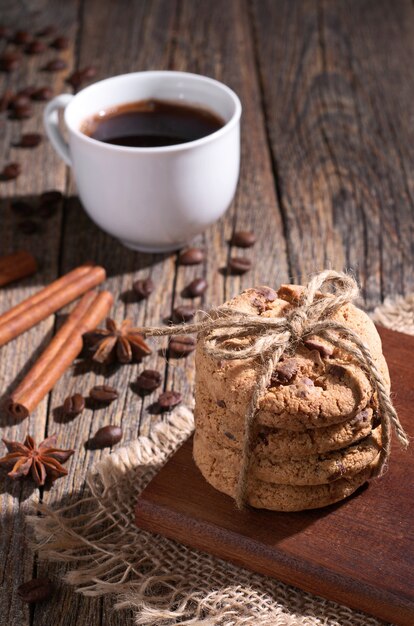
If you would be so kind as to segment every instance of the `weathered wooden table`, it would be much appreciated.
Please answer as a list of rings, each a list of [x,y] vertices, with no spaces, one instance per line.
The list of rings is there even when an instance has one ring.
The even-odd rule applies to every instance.
[[[409,0],[394,2],[375,0],[301,1],[283,0],[163,0],[141,1],[65,0],[32,0],[26,3],[2,0],[0,21],[14,29],[21,28],[34,32],[52,22],[72,40],[69,49],[59,54],[68,61],[69,70],[50,75],[40,69],[56,52],[27,58],[15,73],[0,76],[1,89],[50,84],[56,93],[70,90],[64,79],[72,69],[92,64],[98,67],[97,79],[135,70],[179,69],[205,74],[226,82],[239,94],[244,108],[241,175],[236,199],[225,217],[196,242],[207,248],[208,256],[202,268],[177,268],[175,256],[143,255],[129,251],[90,222],[78,202],[71,175],[46,140],[35,151],[10,147],[23,129],[28,132],[41,128],[42,105],[35,105],[35,115],[24,123],[7,120],[1,112],[0,131],[0,167],[11,160],[21,162],[23,171],[17,182],[1,182],[0,254],[26,247],[40,259],[42,269],[32,278],[0,291],[1,312],[84,260],[92,259],[108,269],[107,287],[115,294],[114,318],[131,317],[138,325],[161,322],[182,299],[181,289],[193,277],[203,275],[210,285],[205,297],[194,303],[206,309],[252,284],[274,284],[291,279],[299,281],[313,271],[327,266],[352,269],[360,281],[368,309],[389,295],[408,292],[414,288],[414,239],[413,234],[414,172],[414,6]],[[0,624],[10,626],[128,624],[128,613],[112,613],[109,600],[82,598],[63,585],[54,600],[29,610],[16,596],[16,587],[34,574],[54,573],[54,567],[36,562],[26,540],[25,516],[34,502],[65,503],[80,489],[86,472],[102,453],[85,450],[84,443],[91,433],[109,422],[123,425],[124,443],[149,430],[156,419],[130,387],[141,366],[133,365],[107,371],[84,364],[65,375],[31,417],[17,425],[1,412],[1,435],[21,440],[28,431],[40,441],[46,434],[57,433],[61,446],[76,448],[67,478],[56,482],[50,491],[33,489],[28,482],[13,482],[1,475],[1,557]],[[49,340],[61,320],[61,312],[1,349],[0,367],[1,393],[6,396]],[[9,205],[12,198],[32,196],[53,188],[64,190],[66,197],[62,212],[42,224],[42,231],[29,236],[20,232]],[[70,391],[87,392],[94,384],[106,381],[120,389],[120,399],[105,410],[89,411],[66,423],[57,409]],[[254,262],[252,271],[240,278],[221,272],[229,254],[228,239],[234,229],[254,229],[259,240],[253,250],[244,251]],[[193,360],[166,362],[156,349],[146,364],[165,373],[165,385],[191,395],[193,376]],[[133,278],[152,276],[157,288],[148,301],[138,305],[130,293]]]

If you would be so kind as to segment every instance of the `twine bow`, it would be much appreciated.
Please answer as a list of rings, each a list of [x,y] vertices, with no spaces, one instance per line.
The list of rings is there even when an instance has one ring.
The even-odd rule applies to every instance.
[[[318,336],[348,354],[365,370],[377,395],[382,431],[382,447],[374,475],[378,476],[382,473],[390,453],[392,426],[400,442],[405,448],[409,442],[392,403],[384,378],[378,370],[368,347],[352,329],[330,318],[341,307],[355,299],[359,293],[355,280],[344,273],[326,270],[314,276],[303,289],[297,307],[293,308],[285,317],[271,318],[255,315],[227,306],[217,307],[194,323],[163,327],[147,327],[139,330],[147,336],[173,336],[184,332],[188,334],[197,333],[204,338],[206,353],[218,360],[252,359],[259,356],[263,366],[258,376],[255,388],[247,408],[244,420],[245,425],[241,467],[236,494],[236,501],[239,508],[243,507],[247,498],[248,475],[252,450],[252,428],[260,399],[269,386],[272,373],[284,352],[293,352],[300,343],[311,336]],[[331,288],[331,292],[326,293],[326,288]]]

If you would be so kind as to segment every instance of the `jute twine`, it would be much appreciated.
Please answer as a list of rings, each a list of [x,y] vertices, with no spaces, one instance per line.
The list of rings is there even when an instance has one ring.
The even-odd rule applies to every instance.
[[[236,494],[237,507],[242,508],[246,503],[249,468],[252,449],[253,425],[260,399],[268,388],[272,373],[285,352],[293,353],[302,342],[312,336],[318,336],[349,355],[366,371],[378,399],[378,408],[382,429],[382,448],[379,461],[374,472],[375,477],[382,474],[390,454],[392,426],[402,446],[407,447],[409,442],[392,402],[384,378],[378,370],[368,347],[355,332],[346,326],[331,319],[332,315],[344,305],[353,301],[360,293],[354,278],[344,273],[326,270],[315,275],[308,283],[301,294],[298,305],[282,318],[269,318],[250,314],[228,306],[222,306],[214,309],[208,314],[201,314],[201,318],[192,324],[183,324],[166,327],[145,327],[138,329],[146,336],[170,336],[196,333],[204,339],[206,353],[218,360],[259,359],[261,364],[254,391],[247,408],[244,420],[245,425],[241,467]],[[332,292],[325,292],[328,287]]]

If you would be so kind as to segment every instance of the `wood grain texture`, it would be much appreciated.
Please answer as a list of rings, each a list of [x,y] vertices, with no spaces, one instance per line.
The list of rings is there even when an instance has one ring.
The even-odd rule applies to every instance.
[[[203,276],[210,285],[204,297],[193,300],[194,307],[207,309],[253,284],[277,284],[292,277],[299,278],[329,262],[336,267],[355,266],[364,286],[367,304],[376,304],[383,295],[412,288],[412,161],[411,120],[412,77],[404,71],[412,59],[413,8],[406,1],[397,2],[393,11],[383,2],[354,1],[354,12],[339,3],[222,0],[121,0],[115,3],[98,0],[31,0],[30,4],[4,0],[0,7],[0,23],[33,32],[51,22],[72,41],[68,50],[58,54],[68,61],[69,70],[53,75],[38,70],[58,53],[49,49],[42,57],[25,57],[20,70],[10,75],[0,74],[0,95],[5,88],[18,89],[31,84],[52,86],[55,93],[71,90],[64,81],[71,70],[94,64],[98,70],[96,79],[135,70],[172,69],[199,72],[226,82],[239,94],[243,104],[241,176],[235,200],[225,217],[193,242],[207,250],[206,260],[200,267],[177,267],[175,255],[144,255],[127,250],[93,225],[81,207],[69,172],[46,140],[35,151],[11,147],[22,131],[42,131],[42,104],[34,104],[35,116],[24,122],[8,121],[5,113],[0,114],[0,170],[7,161],[20,161],[23,172],[16,182],[0,183],[0,255],[25,247],[38,257],[41,269],[35,276],[0,291],[1,312],[81,262],[92,259],[108,268],[108,287],[116,298],[112,316],[119,321],[128,316],[137,324],[159,323],[169,317],[174,306],[186,301],[181,290],[194,277]],[[181,390],[187,403],[192,402],[193,358],[166,360],[160,349],[166,344],[154,341],[154,352],[142,365],[108,369],[80,363],[67,373],[29,419],[16,425],[0,414],[2,435],[22,439],[28,430],[39,439],[56,431],[62,447],[75,447],[77,455],[68,462],[69,476],[44,493],[0,476],[2,527],[0,542],[1,565],[0,625],[63,626],[74,623],[119,626],[128,623],[129,614],[112,612],[110,600],[80,598],[62,583],[54,600],[29,610],[16,598],[15,586],[35,573],[47,573],[57,579],[58,566],[35,563],[26,542],[24,515],[40,497],[52,505],[67,503],[81,492],[86,471],[107,452],[85,450],[84,443],[100,426],[110,423],[123,425],[124,443],[150,430],[153,423],[163,418],[150,412],[156,394],[141,400],[130,386],[144,365],[163,372],[163,387]],[[1,350],[0,377],[2,396],[12,389],[47,343],[67,311],[63,310]],[[18,218],[9,210],[10,199],[31,197],[52,187],[63,190],[66,196],[62,211],[43,224],[41,233],[25,236],[17,229]],[[63,419],[60,407],[65,397],[74,390],[86,394],[95,383],[111,383],[121,391],[119,400],[106,409],[88,410],[71,422]],[[251,250],[229,249],[228,240],[234,229],[254,229],[258,242]],[[252,271],[239,278],[222,271],[231,253],[253,259]],[[157,288],[148,300],[138,305],[131,291],[133,279],[151,276]],[[381,43],[392,40],[393,56]],[[382,76],[390,89],[382,89]]]
[[[139,527],[163,535],[265,575],[272,576],[316,594],[366,612],[401,626],[412,626],[414,619],[414,534],[412,524],[412,505],[414,494],[414,455],[412,450],[404,451],[394,444],[389,469],[385,475],[343,502],[319,510],[296,513],[280,513],[250,509],[238,512],[232,499],[216,490],[205,481],[192,459],[192,442],[190,438],[152,481],[139,498],[136,510],[136,522]],[[412,414],[412,381],[414,373],[411,357],[414,346],[414,337],[385,330],[381,332],[385,356],[389,364],[393,391],[401,420],[410,435],[414,435],[414,422]]]
[[[288,247],[294,277],[300,280],[309,272],[330,265],[335,269],[350,268],[357,273],[363,287],[367,305],[372,306],[383,296],[412,290],[413,286],[413,149],[413,126],[411,120],[411,106],[414,78],[407,70],[413,59],[413,7],[411,2],[362,1],[340,2],[309,1],[301,2],[253,0],[251,9],[266,115],[285,223]]]

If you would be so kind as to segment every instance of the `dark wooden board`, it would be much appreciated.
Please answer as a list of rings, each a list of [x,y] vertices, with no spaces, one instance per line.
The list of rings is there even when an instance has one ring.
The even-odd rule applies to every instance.
[[[136,520],[138,527],[158,533],[265,575],[277,578],[306,590],[403,626],[411,626],[414,622],[414,454],[412,448],[405,452],[394,444],[390,467],[385,475],[343,502],[323,509],[296,513],[280,513],[251,509],[239,512],[232,499],[211,487],[204,479],[192,460],[192,442],[190,438],[180,449],[146,488],[137,503]],[[384,351],[390,368],[396,405],[401,419],[409,434],[414,436],[414,420],[412,415],[414,367],[411,356],[414,352],[414,337],[381,329]]]

